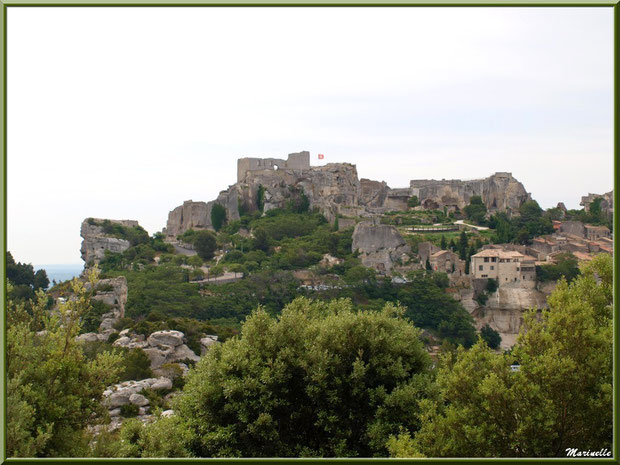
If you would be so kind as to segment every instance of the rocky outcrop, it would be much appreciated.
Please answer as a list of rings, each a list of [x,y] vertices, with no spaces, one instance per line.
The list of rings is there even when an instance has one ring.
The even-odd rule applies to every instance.
[[[210,217],[211,206],[204,202],[195,202],[191,200],[186,200],[181,206],[177,207],[170,212],[165,230],[166,236],[175,237],[190,229],[205,229],[211,226]]]
[[[377,224],[370,222],[362,222],[357,224],[354,230],[352,240],[352,252],[359,251],[361,261],[364,266],[371,267],[381,273],[389,273],[396,262],[399,261],[403,262],[408,260],[408,255],[410,248],[394,226],[389,225]]]
[[[477,308],[472,314],[476,322],[476,326],[480,328],[487,324],[500,333],[502,338],[501,349],[509,349],[515,343],[523,321],[523,313],[528,310],[534,308],[541,309],[547,307],[546,298],[547,294],[535,289],[511,288],[499,288],[496,292],[490,295],[484,307]]]
[[[361,191],[360,196],[360,203],[372,207],[382,207],[385,203],[388,193],[390,189],[386,183],[363,178],[360,182]]]
[[[581,199],[580,205],[583,206],[586,212],[590,212],[590,207],[593,201],[597,199],[601,199],[600,202],[601,211],[605,213],[609,218],[613,218],[613,190],[609,192],[604,194],[595,194],[589,193],[587,196],[583,196]]]
[[[488,178],[464,181],[460,180],[411,180],[410,185],[410,194],[417,196],[422,205],[426,208],[437,208],[450,207],[462,209],[469,204],[472,196],[480,196],[490,212],[499,211],[515,212],[526,201],[530,199],[530,194],[526,192],[523,184],[513,178],[511,173],[496,173]]]
[[[205,355],[208,350],[214,345],[217,344],[218,340],[218,336],[216,335],[208,335],[200,339],[201,351],[201,356]]]
[[[101,316],[101,321],[97,333],[92,332],[79,335],[76,340],[84,342],[107,341],[110,335],[116,332],[114,328],[115,323],[125,315],[125,307],[128,295],[128,289],[127,282],[125,277],[115,277],[117,278],[103,279],[98,281],[95,286],[95,290],[91,299],[93,301],[101,301],[108,307],[109,311]],[[85,289],[90,291],[91,285],[88,281],[85,285]]]
[[[139,394],[143,390],[149,388],[155,390],[171,389],[172,384],[171,380],[161,377],[159,378],[149,378],[138,381],[126,381],[110,387],[103,392],[104,404],[110,409],[114,409],[125,405],[134,404],[142,407],[150,403],[144,396]]]
[[[105,221],[101,219],[88,218],[83,221],[81,225],[81,236],[83,239],[81,247],[81,257],[87,266],[98,263],[104,258],[106,250],[115,253],[121,253],[128,249],[131,245],[129,241],[108,235],[104,232],[104,228],[100,225]],[[139,226],[138,222],[133,220],[107,220],[113,223],[128,227],[135,227]]]
[[[142,349],[147,355],[151,363],[151,369],[155,370],[160,368],[163,364],[182,361],[187,359],[196,362],[200,359],[184,342],[184,334],[179,331],[165,330],[167,331],[159,331],[152,334],[148,337],[146,346]]]

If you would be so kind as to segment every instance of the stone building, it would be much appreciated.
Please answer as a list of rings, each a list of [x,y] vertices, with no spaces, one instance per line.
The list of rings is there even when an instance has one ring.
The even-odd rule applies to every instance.
[[[480,252],[471,256],[470,273],[474,279],[497,279],[500,287],[508,285],[515,286],[531,287],[535,284],[536,276],[534,257],[527,256],[515,251],[509,251],[501,249],[485,249]]]
[[[604,237],[605,238],[610,238],[610,230],[605,226],[585,225],[585,238],[589,240],[594,241]]]
[[[433,271],[444,272],[451,275],[453,273],[458,276],[462,276],[464,273],[464,261],[460,260],[458,255],[450,250],[439,250],[430,255],[429,262]]]

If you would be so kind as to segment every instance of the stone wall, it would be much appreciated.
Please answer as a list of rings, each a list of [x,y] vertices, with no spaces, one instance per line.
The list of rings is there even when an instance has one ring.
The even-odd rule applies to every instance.
[[[560,232],[564,234],[568,234],[583,238],[585,237],[585,228],[583,223],[579,221],[563,221],[560,226]]]
[[[252,171],[275,170],[285,169],[290,170],[302,171],[310,168],[309,153],[308,151],[301,151],[303,152],[289,154],[287,160],[275,158],[242,158],[238,159],[237,168],[237,182],[241,182],[244,181],[247,174]]]

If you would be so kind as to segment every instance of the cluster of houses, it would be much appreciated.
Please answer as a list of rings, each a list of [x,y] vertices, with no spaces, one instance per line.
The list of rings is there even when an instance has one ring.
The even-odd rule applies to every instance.
[[[538,237],[534,239],[530,248],[537,253],[538,260],[545,261],[553,261],[556,256],[563,253],[570,252],[580,260],[591,260],[593,256],[599,253],[604,253],[613,254],[613,241],[610,230],[605,226],[599,226],[584,224],[578,221],[554,221],[554,227],[555,231],[552,235]]]
[[[481,251],[471,257],[469,272],[471,279],[496,279],[501,287],[535,288],[536,283],[536,266],[555,262],[558,255],[569,252],[580,260],[591,260],[594,255],[600,253],[613,254],[613,241],[608,227],[588,225],[577,221],[555,221],[554,225],[555,233],[534,239],[532,245],[506,244],[488,244],[483,246]],[[448,273],[453,279],[465,275],[465,261],[459,259],[459,255],[450,250],[443,250],[429,242],[419,243],[418,253],[422,263],[429,263],[432,270]]]

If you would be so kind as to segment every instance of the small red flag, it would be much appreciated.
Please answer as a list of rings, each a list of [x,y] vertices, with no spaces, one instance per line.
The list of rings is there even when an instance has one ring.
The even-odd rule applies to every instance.
[[[318,159],[324,159],[324,155],[322,154],[318,154]]]

